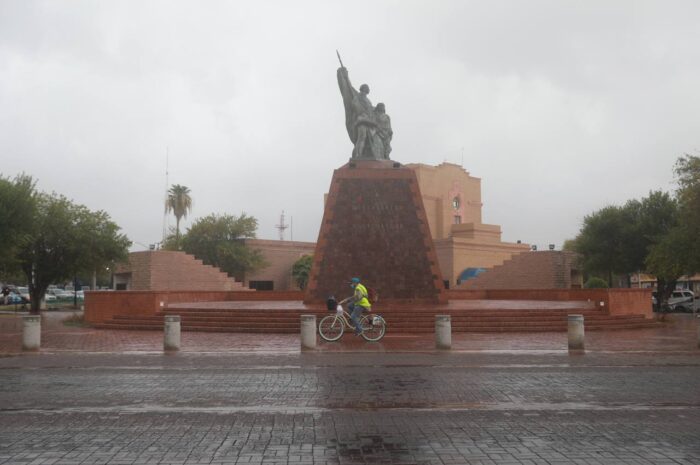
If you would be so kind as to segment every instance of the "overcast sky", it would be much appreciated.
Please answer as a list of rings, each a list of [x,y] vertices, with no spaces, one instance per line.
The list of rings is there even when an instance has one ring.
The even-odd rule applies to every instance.
[[[335,76],[338,48],[355,87],[368,82],[372,103],[385,102],[394,130],[392,159],[404,163],[457,163],[482,180],[483,222],[501,225],[504,240],[559,246],[578,232],[584,215],[605,206],[644,196],[651,190],[674,190],[672,163],[683,153],[697,154],[700,147],[700,2],[694,1],[422,1],[252,1],[248,2],[54,1],[0,0],[0,174],[11,177],[23,171],[35,177],[41,190],[56,191],[90,208],[106,210],[140,250],[162,237],[166,149],[169,153],[169,181],[190,187],[194,206],[184,226],[209,213],[247,213],[259,219],[258,237],[275,239],[281,210],[293,218],[294,240],[316,241],[332,171],[346,162],[352,150],[344,125],[344,112]]]

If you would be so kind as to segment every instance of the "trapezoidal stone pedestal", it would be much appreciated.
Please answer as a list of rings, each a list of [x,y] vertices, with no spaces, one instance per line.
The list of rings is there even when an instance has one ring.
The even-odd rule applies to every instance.
[[[366,160],[353,160],[334,172],[326,204],[305,299],[307,303],[325,301],[331,294],[339,300],[352,293],[348,283],[350,278],[359,277],[364,284],[377,290],[381,301],[419,301],[429,303],[445,302],[444,286],[419,189],[415,171],[390,161]]]

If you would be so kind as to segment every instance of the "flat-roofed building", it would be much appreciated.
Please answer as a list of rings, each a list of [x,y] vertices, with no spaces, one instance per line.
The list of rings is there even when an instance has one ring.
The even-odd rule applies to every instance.
[[[501,226],[482,223],[481,179],[472,176],[461,166],[450,163],[443,163],[437,166],[421,164],[407,164],[416,174],[443,278],[450,288],[472,277],[481,271],[501,264],[516,254],[529,251],[530,245],[522,243],[510,243],[501,241]]]

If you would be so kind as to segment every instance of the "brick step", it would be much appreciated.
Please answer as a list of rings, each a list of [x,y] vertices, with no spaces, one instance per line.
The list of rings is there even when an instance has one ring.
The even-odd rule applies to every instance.
[[[549,314],[590,313],[600,313],[606,311],[598,308],[579,307],[556,309],[541,308],[535,309],[483,308],[446,308],[424,307],[383,307],[377,306],[373,308],[373,313],[398,313],[402,314],[425,313],[436,314],[460,312],[461,313],[480,313],[484,312],[501,313]],[[247,308],[243,307],[233,308],[213,308],[191,307],[165,307],[161,312],[195,313],[206,312],[235,313],[262,312],[272,312],[331,313],[323,307],[299,308],[272,308],[266,309],[259,306],[254,306]],[[250,303],[257,303],[253,301]]]
[[[272,321],[276,322],[289,321],[298,321],[302,313],[297,313],[271,316],[256,314],[233,315],[209,314],[181,315],[183,321]],[[499,321],[527,322],[540,321],[546,321],[567,322],[567,315],[551,315],[535,317],[530,315],[505,317],[501,315],[466,315],[452,314],[453,322],[458,321],[476,322]],[[380,313],[387,320],[391,320],[401,324],[434,323],[435,315],[393,315]],[[640,319],[644,319],[644,315],[614,315],[596,314],[594,315],[584,315],[585,321],[593,322],[598,321]],[[139,320],[163,321],[163,315],[139,316]],[[134,316],[116,315],[113,319],[120,320],[132,320]],[[319,319],[325,317],[325,313],[316,315]]]
[[[485,326],[492,325],[567,325],[567,318],[553,317],[539,319],[525,318],[496,318],[490,317],[452,318],[452,326],[475,325]],[[284,318],[255,317],[251,316],[243,318],[198,316],[194,317],[183,317],[181,321],[188,324],[202,323],[213,324],[232,324],[267,325],[271,324],[280,325],[284,324],[299,325],[300,318],[298,315]],[[585,319],[586,326],[600,324],[634,323],[652,321],[647,319],[642,315],[602,315]],[[136,317],[117,314],[111,322],[118,324],[126,324],[130,323],[162,325],[164,320],[163,316],[142,316]],[[383,315],[386,321],[392,323],[395,327],[412,326],[434,326],[435,318],[411,318],[403,317],[391,318]]]
[[[181,321],[181,328],[193,326],[202,326],[213,327],[217,326],[224,327],[246,327],[253,328],[257,327],[264,328],[299,328],[301,323],[297,320],[288,322],[276,322],[272,321],[258,322],[243,322],[235,320],[227,321],[213,321],[199,320],[197,321]],[[126,320],[119,321],[111,320],[103,324],[126,325],[150,326],[156,328],[163,328],[164,323],[159,321],[138,319],[128,321]]]
[[[301,314],[287,314],[280,316],[257,315],[251,314],[237,316],[213,314],[191,315],[181,315],[183,322],[207,321],[224,323],[228,321],[233,322],[253,322],[257,323],[274,322],[298,322]],[[482,324],[492,322],[497,323],[501,322],[522,323],[526,324],[551,322],[566,323],[566,316],[551,316],[535,318],[529,316],[507,317],[489,315],[471,316],[452,315],[452,324],[467,323]],[[393,315],[381,314],[388,321],[392,321],[399,325],[434,324],[434,315],[419,316],[411,315]],[[644,320],[644,315],[610,315],[598,314],[585,317],[587,323],[614,321]],[[125,322],[147,321],[162,323],[165,315],[141,316],[137,317],[126,315],[115,315],[113,320]],[[321,314],[317,318],[323,318],[327,314]]]
[[[299,326],[300,318],[276,319],[243,319],[191,318],[182,318],[182,324],[223,325],[274,326]],[[509,319],[452,319],[453,328],[465,326],[535,326],[540,325],[545,326],[549,325],[566,326],[568,321],[560,319],[517,320]],[[419,320],[415,319],[393,319],[384,317],[386,321],[396,328],[423,327],[434,328],[434,319]],[[642,317],[643,316],[624,318],[600,318],[590,319],[585,322],[586,327],[593,325],[607,325],[634,323],[649,321]],[[140,324],[161,326],[165,323],[162,317],[141,317],[137,318],[115,318],[109,322],[117,324]]]
[[[182,321],[266,321],[299,321],[301,314],[296,315],[289,315],[274,317],[251,315],[232,316],[230,315],[223,316],[219,315],[179,315]],[[143,320],[158,321],[162,322],[165,315],[141,316],[137,317],[125,315],[115,315],[112,319],[117,320],[131,321],[135,319]],[[171,315],[178,315],[176,314],[168,314]]]
[[[295,333],[299,333],[299,327],[294,328],[290,327],[278,328],[252,327],[238,327],[216,326],[209,327],[203,326],[186,326],[184,325],[180,328],[184,331],[203,332],[216,332],[239,333],[269,333],[274,334]],[[98,329],[127,330],[140,330],[163,331],[162,326],[152,325],[118,324],[108,323],[104,323],[94,326]]]
[[[264,327],[228,326],[191,326],[183,325],[182,331],[205,332],[258,333],[290,334],[299,332],[299,327],[269,328]],[[453,328],[454,333],[479,333],[502,332],[565,332],[567,327],[545,326],[516,326],[512,327],[494,326]],[[645,323],[610,325],[596,325],[586,326],[586,331],[640,329],[656,327],[660,324],[654,322]],[[106,323],[94,326],[99,329],[142,330],[162,331],[162,327],[153,325],[119,324],[110,324]],[[389,334],[429,334],[434,332],[433,328],[417,328],[410,331],[398,330],[389,325],[388,330]]]
[[[535,313],[531,312],[504,312],[488,310],[474,311],[446,311],[442,312],[428,311],[395,312],[380,310],[372,313],[394,318],[433,318],[437,314],[448,314],[454,317],[483,317],[506,318],[512,317],[533,319],[551,317],[565,318],[570,314],[582,314],[585,318],[608,315],[600,311],[579,311],[554,313],[548,312]],[[178,309],[159,312],[155,315],[179,315],[183,317],[190,316],[225,317],[240,318],[245,317],[266,318],[287,317],[292,316],[297,317],[303,314],[314,314],[320,317],[333,313],[331,312],[293,310],[276,311],[268,310],[228,311],[217,310],[213,311],[182,311]]]

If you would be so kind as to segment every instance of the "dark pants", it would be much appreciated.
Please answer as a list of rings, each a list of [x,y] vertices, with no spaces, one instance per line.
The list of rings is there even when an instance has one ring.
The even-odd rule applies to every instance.
[[[350,316],[351,320],[355,327],[355,332],[358,334],[362,332],[362,329],[360,325],[359,318],[363,311],[367,311],[368,309],[359,305],[352,303],[348,306],[349,313],[350,311]]]

